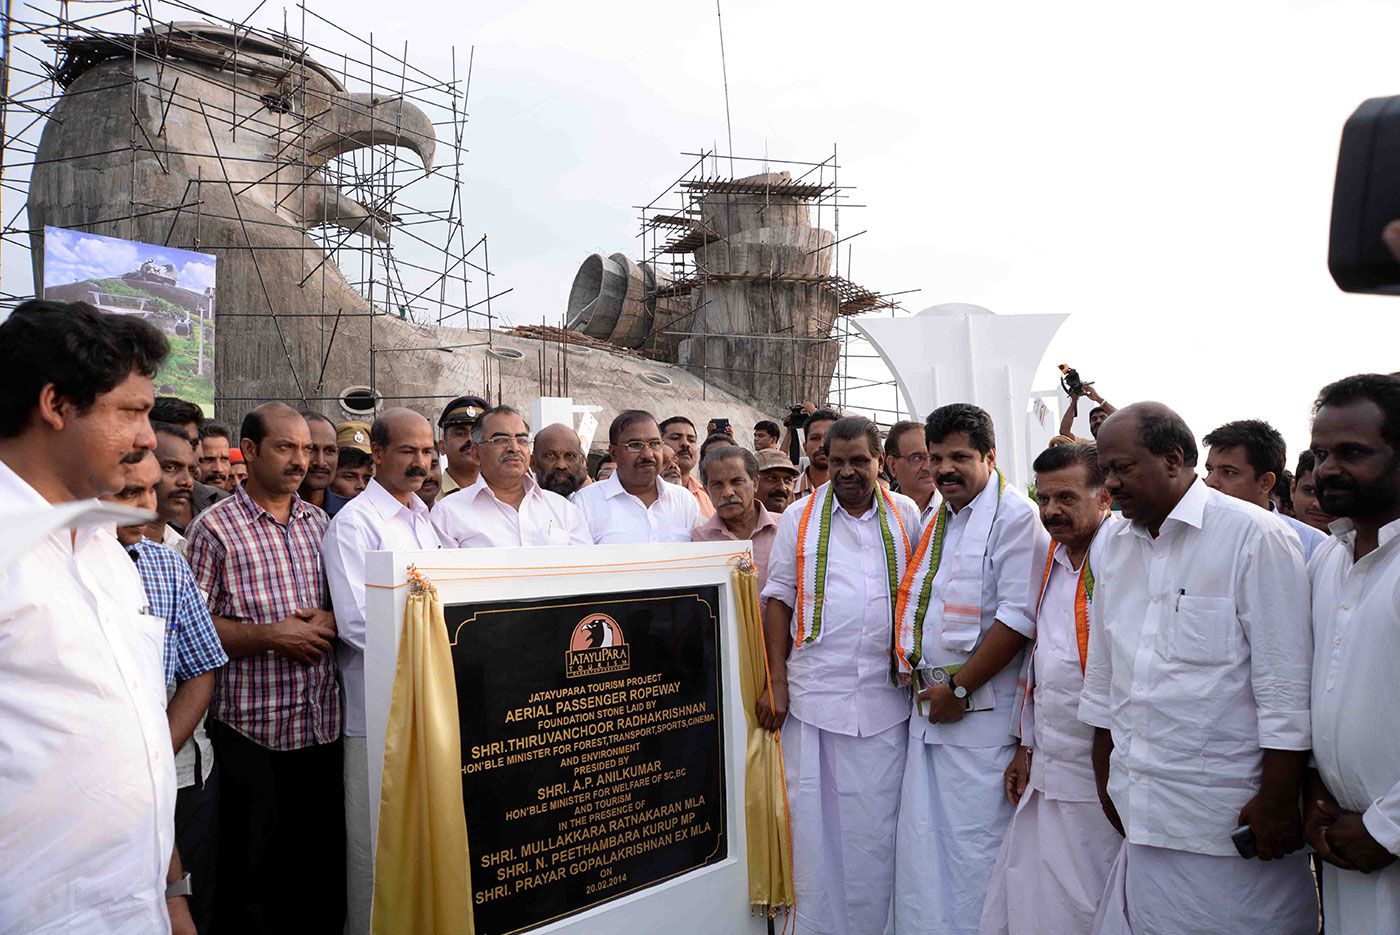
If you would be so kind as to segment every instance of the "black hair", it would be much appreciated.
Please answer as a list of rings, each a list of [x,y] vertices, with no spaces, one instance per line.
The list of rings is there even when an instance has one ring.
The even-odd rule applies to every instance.
[[[164,433],[181,439],[187,442],[191,441],[182,424],[178,424],[154,419],[150,419],[151,427],[154,433]]]
[[[923,430],[923,424],[913,421],[905,420],[896,422],[888,431],[884,444],[884,450],[887,458],[893,458],[898,456],[899,446],[904,435],[911,431]]]
[[[319,412],[308,409],[299,411],[299,413],[307,422],[309,426],[312,421],[317,420],[324,421],[335,430],[335,424],[330,418]]]
[[[732,440],[725,437],[729,444],[711,449],[701,458],[700,475],[702,483],[707,483],[707,469],[710,464],[733,459],[739,460],[743,463],[750,480],[756,480],[760,465],[757,457],[751,450],[734,444]]]
[[[780,429],[776,422],[769,420],[762,420],[755,424],[753,431],[756,432],[762,431],[777,439],[780,437]]]
[[[346,445],[339,448],[338,453],[337,470],[348,469],[357,469],[373,464],[371,455],[358,448]]]
[[[1315,467],[1315,459],[1311,449],[1304,449],[1299,455],[1294,473],[1295,478],[1300,477],[1305,474],[1313,472]]]
[[[672,416],[659,423],[659,429],[664,436],[666,430],[669,425],[677,423],[684,423],[690,426],[693,431],[698,431],[694,423],[688,418],[684,416],[676,415],[678,416]]]
[[[1067,468],[1077,464],[1083,466],[1087,472],[1090,489],[1096,491],[1102,488],[1106,480],[1106,473],[1100,465],[1096,445],[1085,443],[1072,443],[1059,445],[1045,449],[1035,459],[1032,466],[1037,475]]]
[[[1257,479],[1267,472],[1273,472],[1276,482],[1284,475],[1286,460],[1286,446],[1282,435],[1266,421],[1250,419],[1228,422],[1204,436],[1203,443],[1210,448],[1224,448],[1243,447],[1246,458]]]
[[[1384,415],[1380,434],[1396,453],[1400,453],[1400,380],[1393,375],[1372,374],[1355,375],[1344,378],[1326,386],[1320,391],[1313,409],[1314,415],[1324,406],[1332,405],[1337,406],[1368,399],[1378,406]]]
[[[656,421],[651,413],[641,409],[631,409],[620,412],[611,422],[608,433],[609,443],[613,445],[618,444],[621,433],[633,425],[642,421]]]
[[[207,420],[199,428],[199,437],[201,440],[210,436],[221,437],[227,440],[231,440],[231,435],[229,429],[221,423],[213,420]]]
[[[1104,406],[1100,405],[1096,405],[1090,409],[1087,415],[1091,418],[1097,412],[1103,412],[1107,415],[1107,411]]]
[[[81,414],[91,408],[98,397],[110,392],[134,372],[152,378],[169,353],[169,342],[157,328],[138,316],[104,313],[85,303],[68,303],[31,299],[18,306],[0,326],[0,437],[11,438],[22,434],[45,386],[52,383],[58,397],[73,404]]]
[[[835,421],[825,435],[822,449],[829,455],[833,440],[848,441],[864,438],[869,446],[871,454],[878,457],[881,452],[881,443],[878,427],[870,420],[862,416],[847,416]]]
[[[1295,479],[1291,473],[1285,469],[1279,476],[1271,492],[1271,496],[1277,500],[1281,511],[1288,515],[1293,515],[1294,508],[1291,493],[1291,489]]]
[[[1198,461],[1198,449],[1192,432],[1180,415],[1165,406],[1159,408],[1149,408],[1139,413],[1139,442],[1153,455],[1164,455],[1174,448],[1181,448],[1184,466],[1194,468]]]
[[[178,425],[195,424],[197,433],[206,421],[201,408],[197,404],[172,396],[157,396],[149,415],[152,422],[160,421]],[[191,439],[191,444],[198,441],[198,437]]]
[[[842,417],[838,411],[828,408],[823,408],[815,411],[809,415],[802,428],[804,442],[810,433],[810,429],[813,423],[826,421],[833,422],[839,421]]]
[[[974,447],[985,458],[996,446],[993,422],[989,414],[978,406],[968,403],[954,403],[937,408],[928,415],[925,424],[925,440],[929,445],[941,443],[947,436],[956,432],[966,433]]]
[[[699,457],[703,460],[706,452],[712,445],[723,443],[729,445],[733,445],[735,440],[726,433],[718,432],[710,435],[700,444],[699,453]]]
[[[253,442],[256,448],[265,439],[267,432],[267,426],[264,411],[276,411],[280,410],[299,415],[295,409],[284,403],[273,401],[258,406],[248,411],[243,420],[240,429],[240,439]]]

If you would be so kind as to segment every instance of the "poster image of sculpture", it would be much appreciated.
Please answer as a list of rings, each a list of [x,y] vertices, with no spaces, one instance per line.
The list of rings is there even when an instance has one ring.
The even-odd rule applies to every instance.
[[[212,255],[53,227],[45,227],[43,297],[53,300],[86,302],[106,312],[141,316],[161,329],[171,343],[171,353],[157,379],[156,395],[172,395],[201,404],[207,416],[214,415],[215,291],[216,258]]]

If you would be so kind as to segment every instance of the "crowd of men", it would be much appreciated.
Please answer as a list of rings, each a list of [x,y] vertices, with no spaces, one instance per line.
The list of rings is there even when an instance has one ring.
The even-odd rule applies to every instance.
[[[28,302],[0,326],[0,507],[16,538],[0,574],[0,932],[368,932],[372,879],[364,684],[366,553],[373,550],[722,541],[749,542],[759,579],[769,679],[757,718],[781,737],[796,889],[795,930],[806,933],[1261,933],[1335,933],[1400,933],[1400,733],[1384,702],[1400,653],[1400,378],[1366,373],[1325,386],[1317,397],[1310,442],[1289,479],[1283,437],[1262,420],[1231,421],[1206,434],[1202,477],[1196,436],[1173,410],[1152,401],[1114,408],[1095,394],[1089,440],[1065,433],[1036,458],[1030,498],[997,469],[995,426],[977,405],[953,403],[882,433],[870,420],[808,405],[786,421],[756,424],[753,449],[736,444],[724,419],[706,426],[637,409],[621,412],[607,428],[607,456],[593,469],[572,425],[530,426],[519,410],[466,394],[429,419],[403,407],[345,424],[275,401],[250,410],[235,433],[188,402],[152,392],[169,345],[148,323],[75,304]],[[155,514],[151,522],[93,503],[93,498]]]

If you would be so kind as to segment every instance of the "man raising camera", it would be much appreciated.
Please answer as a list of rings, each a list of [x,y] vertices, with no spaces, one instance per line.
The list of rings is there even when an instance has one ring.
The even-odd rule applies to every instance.
[[[1105,420],[1117,410],[1115,406],[1105,400],[1091,384],[1078,381],[1076,372],[1074,381],[1062,381],[1070,398],[1070,406],[1062,418],[1059,431],[1061,435],[1068,436],[1079,442],[1093,443],[1097,439],[1100,427]],[[1077,416],[1077,409],[1079,400],[1086,397],[1096,404],[1090,411],[1088,415],[1091,438],[1086,439],[1073,435],[1073,424]]]

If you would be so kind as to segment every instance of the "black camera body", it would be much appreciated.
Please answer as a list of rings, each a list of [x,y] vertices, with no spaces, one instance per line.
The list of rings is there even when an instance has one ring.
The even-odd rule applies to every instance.
[[[1065,364],[1060,364],[1059,369],[1062,375],[1060,381],[1063,390],[1071,397],[1087,395],[1087,388],[1092,385],[1092,382],[1082,380],[1077,370]]]
[[[788,414],[783,419],[784,425],[796,430],[804,428],[809,420],[809,415],[801,404],[795,404],[790,407]]]
[[[1400,264],[1380,238],[1385,225],[1400,218],[1400,96],[1366,100],[1348,119],[1342,131],[1333,196],[1328,258],[1328,267],[1337,285],[1346,292],[1400,295]]]

